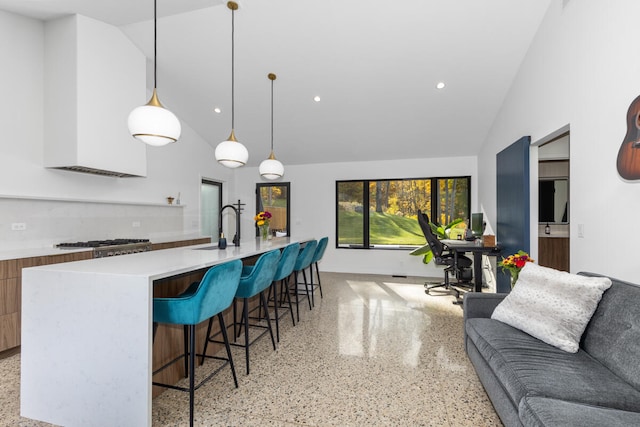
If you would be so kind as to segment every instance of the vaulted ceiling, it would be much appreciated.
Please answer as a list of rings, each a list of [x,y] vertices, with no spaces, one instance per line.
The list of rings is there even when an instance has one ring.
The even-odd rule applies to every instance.
[[[271,132],[270,83],[266,75],[271,72],[278,76],[274,84],[274,147],[277,158],[285,164],[294,164],[476,155],[483,142],[551,0],[408,0],[401,2],[373,0],[240,0],[235,16],[235,136],[250,150],[249,164],[256,166],[268,156]],[[162,102],[213,147],[228,137],[231,129],[231,13],[224,0],[158,0],[158,92]],[[0,0],[0,9],[44,20],[75,12],[119,27],[152,61],[153,57],[153,0]],[[438,81],[447,84],[443,89],[435,89]]]

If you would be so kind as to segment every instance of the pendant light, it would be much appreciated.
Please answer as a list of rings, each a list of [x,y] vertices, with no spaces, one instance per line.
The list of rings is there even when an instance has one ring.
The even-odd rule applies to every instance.
[[[276,75],[269,72],[268,77],[271,81],[271,151],[269,156],[266,160],[262,161],[259,167],[259,172],[262,177],[269,180],[274,180],[282,177],[284,173],[284,167],[282,163],[275,158],[273,147],[273,110],[274,112],[273,103],[273,86]]]
[[[231,111],[232,128],[230,135],[227,140],[218,144],[215,150],[215,159],[222,165],[229,168],[236,168],[245,165],[248,159],[248,152],[244,145],[236,140],[234,132],[234,58],[234,11],[238,9],[238,4],[232,1],[228,1],[227,6],[232,12],[232,34],[231,65],[232,84],[231,91],[232,96]]]
[[[154,0],[154,86],[151,98],[147,104],[136,108],[129,114],[128,121],[129,132],[136,138],[151,146],[161,146],[175,142],[179,139],[181,132],[181,124],[177,117],[160,103],[157,94],[157,4],[157,0]]]

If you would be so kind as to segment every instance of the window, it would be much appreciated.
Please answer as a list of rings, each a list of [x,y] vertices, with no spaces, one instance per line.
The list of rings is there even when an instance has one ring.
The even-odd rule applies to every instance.
[[[432,222],[445,225],[460,217],[467,222],[470,216],[470,176],[460,177],[426,178],[418,179],[336,181],[336,202],[337,246],[347,248],[387,248],[407,246],[419,246],[425,244],[425,239],[417,221],[417,209],[427,212]]]
[[[269,211],[272,215],[270,223],[270,228],[271,232],[287,233],[285,234],[290,237],[290,183],[256,183],[256,214],[261,211]],[[258,236],[259,231],[256,226],[256,236]]]

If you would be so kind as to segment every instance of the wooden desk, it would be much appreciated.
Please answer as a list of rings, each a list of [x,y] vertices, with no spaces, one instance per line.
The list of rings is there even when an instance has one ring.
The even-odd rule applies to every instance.
[[[474,287],[474,292],[482,292],[482,255],[497,256],[500,254],[500,248],[497,246],[490,246],[478,245],[472,242],[461,240],[457,240],[443,239],[442,242],[446,245],[448,249],[452,251],[456,257],[460,254],[471,252],[473,255],[473,265]]]

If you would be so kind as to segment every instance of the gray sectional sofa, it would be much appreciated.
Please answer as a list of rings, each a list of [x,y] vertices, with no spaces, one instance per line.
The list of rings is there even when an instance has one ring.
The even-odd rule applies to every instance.
[[[640,286],[611,278],[613,284],[604,294],[582,337],[577,353],[566,352],[539,340],[518,329],[491,318],[492,311],[508,294],[468,293],[464,299],[464,336],[466,351],[494,407],[505,426],[574,426],[589,427],[640,426]],[[579,273],[585,276],[599,276],[591,273]]]

